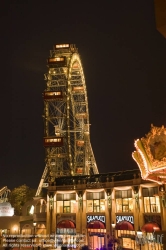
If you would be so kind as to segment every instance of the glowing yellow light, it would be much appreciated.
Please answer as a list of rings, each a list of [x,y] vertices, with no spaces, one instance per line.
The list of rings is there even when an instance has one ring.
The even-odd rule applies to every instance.
[[[32,205],[30,209],[29,214],[34,214],[34,206]]]

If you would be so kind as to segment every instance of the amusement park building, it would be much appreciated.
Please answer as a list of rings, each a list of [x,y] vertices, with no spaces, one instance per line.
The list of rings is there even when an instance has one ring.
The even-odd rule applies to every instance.
[[[152,182],[148,182],[141,179],[139,170],[131,170],[133,171],[128,171],[113,173],[101,174],[93,176],[71,177],[61,178],[57,179],[56,184],[48,186],[47,209],[47,218],[46,226],[48,234],[56,234],[58,240],[59,236],[65,244],[66,238],[69,245],[72,235],[74,241],[74,235],[81,234],[84,240],[82,243],[88,245],[90,249],[100,248],[104,246],[108,247],[108,243],[112,241],[114,236],[118,241],[118,242],[124,249],[135,249],[137,246],[135,239],[136,233],[140,227],[147,237],[152,237],[152,233],[155,231],[166,231],[166,205],[165,192],[160,191],[165,189],[165,187]],[[152,244],[145,244],[144,248],[149,250]],[[113,229],[111,225],[115,223],[115,229]]]
[[[120,245],[124,249],[137,249],[139,246],[136,235],[139,228],[142,230],[145,241],[141,249],[154,249],[154,243],[152,237],[154,232],[161,236],[163,234],[164,238],[158,237],[162,240],[155,244],[155,249],[163,249],[160,243],[164,244],[165,238],[164,231],[166,231],[166,207],[165,186],[156,184],[155,182],[146,181],[141,178],[139,170],[131,170],[122,172],[102,174],[91,176],[81,176],[61,177],[56,179],[56,183],[47,186],[48,192],[47,199],[36,197],[33,203],[35,209],[33,216],[27,216],[31,202],[27,203],[23,209],[23,215],[19,220],[19,233],[23,235],[25,234],[34,235],[34,229],[33,222],[36,222],[35,229],[35,234],[42,236],[51,235],[54,239],[54,247],[60,248],[62,244],[75,248],[77,246],[88,245],[89,249],[99,249],[104,246],[108,248],[112,241],[116,246]],[[4,223],[8,221],[1,218],[0,221]],[[0,222],[1,229],[5,230]],[[115,224],[115,228],[112,228],[112,224]]]

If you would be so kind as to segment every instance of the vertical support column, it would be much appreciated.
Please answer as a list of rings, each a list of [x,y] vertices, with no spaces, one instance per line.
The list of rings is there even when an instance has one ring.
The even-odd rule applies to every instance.
[[[56,195],[54,192],[53,203],[52,218],[52,233],[55,233],[56,235],[56,230],[55,232],[56,228]]]
[[[110,228],[111,223],[111,219],[112,203],[112,197],[111,199],[112,190],[110,189],[106,189],[106,194],[107,198],[105,202],[106,210],[105,209],[106,213],[105,211],[106,219],[106,230],[105,243],[106,247],[105,245],[106,249],[108,245],[108,240],[110,236],[111,232],[111,226]]]
[[[77,213],[78,211],[78,217],[77,215],[76,222],[77,222],[76,225],[76,231],[80,233],[81,235],[82,231],[82,218],[83,204],[83,196],[82,191],[78,191],[78,204],[77,209],[78,209]]]
[[[162,184],[164,185],[159,186],[159,191],[161,194],[160,204],[161,210],[161,224],[162,228],[164,228],[165,230],[166,226],[166,215],[165,217],[166,211],[166,185]]]
[[[47,206],[46,221],[46,235],[50,235],[50,212],[49,201],[50,203],[49,198],[49,194],[47,194]]]
[[[82,219],[81,217],[82,221],[82,234],[84,234],[85,240],[85,242],[84,242],[86,246],[88,243],[88,239],[87,241],[88,237],[87,223],[86,212],[86,191],[83,195],[82,193]]]
[[[55,215],[54,200],[54,192],[48,192],[47,201],[47,220],[46,227],[47,235],[49,235],[55,231]]]

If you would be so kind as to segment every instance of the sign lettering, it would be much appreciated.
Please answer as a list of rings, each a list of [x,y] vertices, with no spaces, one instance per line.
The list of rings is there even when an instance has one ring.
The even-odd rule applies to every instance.
[[[116,216],[116,220],[117,224],[123,221],[127,221],[131,223],[132,224],[134,224],[134,217],[132,216]]]
[[[105,216],[98,216],[94,215],[96,216],[87,216],[87,223],[91,222],[92,221],[100,221],[104,223],[105,223]]]
[[[0,206],[0,217],[3,216],[13,216],[14,214],[14,208],[12,208],[10,203],[1,203]]]

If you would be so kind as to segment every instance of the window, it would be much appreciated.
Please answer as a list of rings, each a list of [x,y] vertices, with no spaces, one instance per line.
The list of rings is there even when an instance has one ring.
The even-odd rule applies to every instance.
[[[142,192],[144,203],[144,209],[145,213],[160,213],[160,200],[158,194],[158,187],[153,187],[149,188],[142,188]]]
[[[104,192],[96,193],[98,192],[93,193],[89,192],[87,192],[87,197],[86,195],[87,201],[87,212],[104,212],[105,210],[105,199],[104,199],[105,197]]]
[[[68,194],[68,193],[66,194],[57,194],[56,198],[57,200],[57,213],[76,213],[76,194],[74,193]]]
[[[46,202],[47,201],[43,200],[42,203],[40,199],[35,206],[35,213],[45,213],[46,211]],[[32,208],[32,206],[30,206],[29,214],[33,214],[34,212]]]
[[[22,227],[21,234],[24,235],[31,235],[32,233],[32,229],[30,225],[31,224],[26,224]]]
[[[28,205],[26,208],[26,214],[27,216],[31,214],[30,211],[32,206]],[[34,206],[33,207],[34,209]]]
[[[70,201],[64,201],[63,204],[63,212],[66,213],[70,213]]]
[[[10,234],[10,229],[0,229],[0,234],[1,238],[4,234]]]
[[[116,207],[116,212],[132,212],[133,210],[133,202],[132,195],[132,191],[131,189],[129,190],[121,190],[115,191]]]

